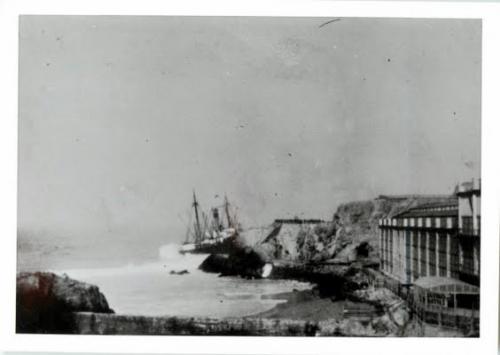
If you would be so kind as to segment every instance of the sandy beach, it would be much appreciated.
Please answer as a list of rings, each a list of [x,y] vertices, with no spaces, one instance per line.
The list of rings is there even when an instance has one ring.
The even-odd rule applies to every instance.
[[[336,300],[335,298],[322,296],[316,289],[309,290],[295,291],[262,296],[262,298],[284,300],[286,301],[278,304],[271,309],[267,311],[259,313],[250,317],[268,318],[275,319],[285,319],[315,321],[321,321],[334,319],[338,320],[346,317],[359,316],[375,316],[378,312],[374,306],[364,303],[358,302],[354,302],[347,300]]]

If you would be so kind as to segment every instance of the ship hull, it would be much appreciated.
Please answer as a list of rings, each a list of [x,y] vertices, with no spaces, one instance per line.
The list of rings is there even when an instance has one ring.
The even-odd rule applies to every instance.
[[[209,244],[204,243],[197,245],[192,248],[181,249],[180,252],[182,254],[229,254],[238,249],[235,242],[236,237],[230,237],[220,242]]]

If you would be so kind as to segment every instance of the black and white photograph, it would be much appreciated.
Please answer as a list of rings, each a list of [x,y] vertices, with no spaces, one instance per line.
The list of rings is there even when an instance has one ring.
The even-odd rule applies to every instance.
[[[16,334],[38,334],[329,337],[480,337],[481,222],[482,22],[481,18],[436,18],[217,16],[31,15],[19,15],[16,325]]]

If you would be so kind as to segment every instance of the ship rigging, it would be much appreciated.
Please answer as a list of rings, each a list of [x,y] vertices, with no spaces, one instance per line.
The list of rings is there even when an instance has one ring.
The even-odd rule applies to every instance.
[[[234,243],[240,228],[235,214],[231,215],[229,202],[226,195],[222,205],[210,208],[210,217],[205,213],[201,209],[195,193],[193,190],[193,198],[192,207],[194,211],[194,215],[195,219],[192,232],[189,224],[187,230],[186,239],[180,250],[181,253],[230,253],[234,248]],[[223,220],[220,211],[221,209],[225,215],[225,221]]]

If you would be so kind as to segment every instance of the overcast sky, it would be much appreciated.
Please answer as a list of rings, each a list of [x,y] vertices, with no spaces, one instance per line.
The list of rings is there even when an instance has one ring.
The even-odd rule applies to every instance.
[[[19,167],[19,228],[24,231],[44,230],[76,238],[96,236],[105,240],[144,238],[182,241],[185,225],[181,218],[189,208],[193,188],[205,208],[216,203],[225,192],[238,209],[245,225],[271,222],[274,218],[298,216],[330,218],[339,203],[393,193],[451,193],[456,183],[480,175],[481,23],[476,20],[343,19],[323,25],[329,19],[311,18],[110,17],[24,16],[20,20]]]

